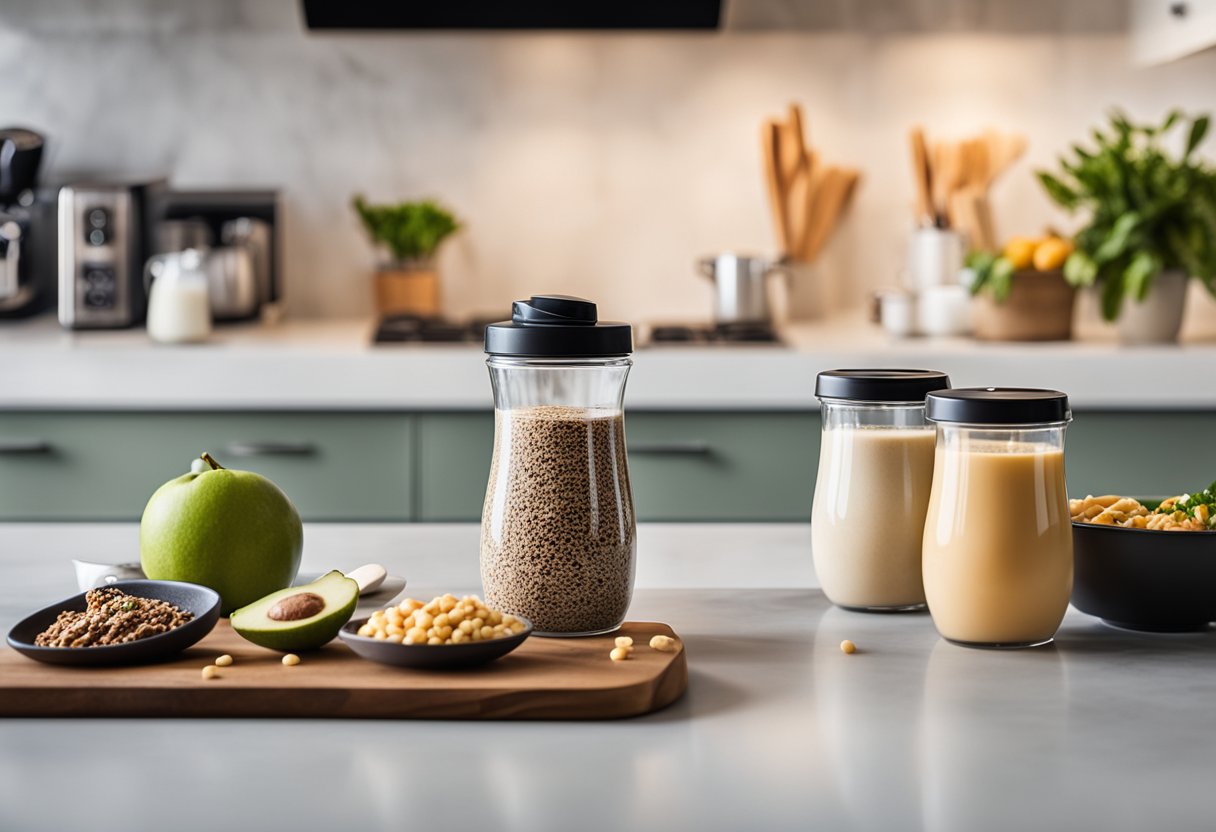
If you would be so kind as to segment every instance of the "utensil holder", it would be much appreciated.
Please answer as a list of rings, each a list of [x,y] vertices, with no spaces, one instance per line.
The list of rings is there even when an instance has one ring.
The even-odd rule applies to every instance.
[[[959,274],[963,267],[965,244],[963,236],[955,231],[930,227],[915,229],[910,237],[906,273],[907,289],[917,292],[932,286],[959,284]]]

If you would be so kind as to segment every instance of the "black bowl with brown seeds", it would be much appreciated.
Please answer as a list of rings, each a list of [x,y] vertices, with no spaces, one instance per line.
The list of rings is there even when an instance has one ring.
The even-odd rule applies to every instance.
[[[86,592],[48,606],[26,617],[11,629],[7,638],[8,645],[29,658],[52,664],[86,666],[145,664],[165,660],[196,644],[214,628],[220,617],[220,595],[209,587],[184,582],[145,580],[134,580],[109,584],[132,596],[164,601],[191,615],[192,619],[166,632],[124,643],[82,647],[56,647],[35,645],[36,637],[55,622],[62,611],[82,611],[87,607]]]

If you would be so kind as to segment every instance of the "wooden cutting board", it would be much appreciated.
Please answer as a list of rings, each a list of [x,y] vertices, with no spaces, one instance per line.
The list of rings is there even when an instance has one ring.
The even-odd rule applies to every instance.
[[[628,622],[612,635],[576,639],[530,638],[509,655],[480,668],[458,671],[428,671],[389,667],[361,659],[338,640],[317,651],[302,654],[300,665],[284,667],[279,654],[255,646],[237,636],[224,619],[204,640],[168,663],[136,667],[95,668],[46,665],[27,658],[6,646],[0,652],[0,717],[178,717],[533,719],[607,719],[638,716],[664,707],[682,696],[687,684],[687,665],[682,641],[675,652],[663,653],[647,647],[650,637],[660,634],[676,637],[671,628],[661,623]],[[613,663],[609,658],[615,636],[632,635],[636,646],[629,660]],[[201,669],[226,652],[236,660],[211,680],[201,679]]]

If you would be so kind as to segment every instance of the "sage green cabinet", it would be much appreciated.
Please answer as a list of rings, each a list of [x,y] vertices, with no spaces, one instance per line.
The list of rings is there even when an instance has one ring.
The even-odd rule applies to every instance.
[[[819,445],[819,418],[817,413],[698,412],[694,413],[631,413],[626,418],[630,468],[638,520],[664,521],[808,521]]]
[[[647,521],[798,521],[808,519],[818,447],[818,415],[814,413],[629,412],[625,417],[630,469],[638,520]],[[468,521],[480,518],[493,444],[493,415],[481,413],[449,413],[419,415],[417,517],[425,521]]]
[[[292,413],[8,413],[0,413],[0,520],[138,520],[148,498],[161,483],[188,470],[192,459],[207,449],[226,467],[254,470],[271,478],[289,494],[304,518],[311,520],[411,520],[413,422],[399,415]]]
[[[1066,432],[1066,471],[1070,495],[1076,497],[1092,494],[1118,494],[1138,496],[1164,496],[1200,489],[1216,479],[1216,413],[1201,411],[1175,412],[1079,412]]]
[[[416,516],[423,521],[475,521],[480,519],[488,478],[493,446],[494,417],[492,412],[460,412],[456,413],[430,413],[417,416],[418,442],[417,446],[418,476],[416,495]]]
[[[493,414],[486,412],[370,413],[302,413],[0,412],[0,520],[137,520],[149,495],[205,449],[229,467],[256,470],[270,477],[289,494],[307,521],[477,521],[480,517],[493,443]],[[637,518],[644,521],[806,521],[809,517],[819,445],[818,412],[629,412],[625,418]],[[1069,494],[1108,493],[1159,495],[1197,488],[1216,479],[1216,453],[1210,446],[1216,419],[1210,412],[1081,412],[1077,413],[1066,440]]]

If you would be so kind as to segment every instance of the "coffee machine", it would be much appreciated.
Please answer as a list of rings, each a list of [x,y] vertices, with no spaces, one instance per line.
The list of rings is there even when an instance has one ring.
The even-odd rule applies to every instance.
[[[54,297],[56,269],[55,254],[55,208],[53,200],[43,199],[36,187],[45,141],[37,132],[23,128],[0,129],[0,318],[26,317],[48,308]]]
[[[144,264],[149,256],[156,227],[163,212],[164,180],[148,181],[121,181],[74,182],[60,187],[58,195],[58,234],[59,320],[63,326],[75,329],[131,327],[143,323],[145,312]]]

